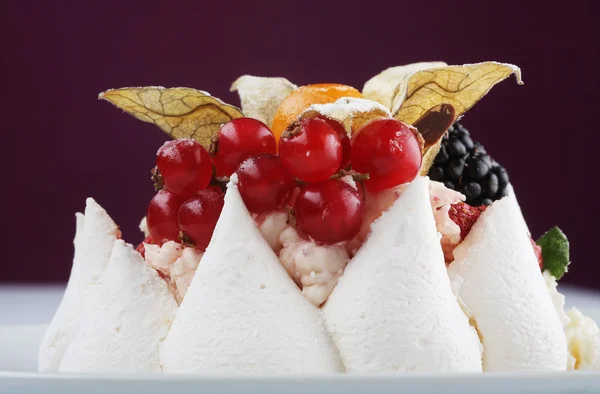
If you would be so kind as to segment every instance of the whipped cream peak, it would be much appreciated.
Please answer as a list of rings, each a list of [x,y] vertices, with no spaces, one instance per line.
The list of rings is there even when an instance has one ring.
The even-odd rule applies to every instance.
[[[71,275],[69,279],[69,285],[58,308],[60,312],[56,314],[46,331],[39,350],[39,370],[45,372],[53,372],[57,371],[66,350],[80,326],[84,312],[88,307],[102,281],[112,250],[114,243],[118,236],[119,231],[117,226],[104,209],[93,198],[87,198],[84,215],[76,214],[77,224],[75,240],[75,253]]]
[[[81,252],[84,224],[85,226],[85,216],[81,213],[76,213],[76,234],[74,240],[74,257],[71,271],[65,292],[57,310],[44,334],[39,350],[38,363],[38,368],[40,372],[57,372],[59,366],[66,349],[79,326],[80,315],[82,311],[83,305],[80,290],[81,271],[83,263],[81,259]]]
[[[473,372],[481,371],[481,346],[476,332],[470,325],[451,290],[429,200],[428,178],[418,178],[405,188],[400,196],[385,213],[372,224],[372,232],[349,264],[323,308],[327,325],[337,347],[347,372],[448,372],[452,371]]]
[[[165,337],[177,310],[177,305],[166,284],[154,269],[146,265],[140,254],[130,245],[121,240],[116,240],[104,277],[93,298],[85,308],[82,323],[66,351],[59,368],[61,372],[162,372],[158,354],[158,345]]]
[[[448,271],[455,293],[468,316],[476,323],[483,342],[483,371],[538,371],[565,370],[567,365],[567,348],[561,322],[542,276],[528,235],[521,223],[522,219],[516,200],[506,197],[495,202],[482,213],[465,239],[454,250],[455,261],[450,264]]]
[[[273,373],[277,372],[308,373],[341,372],[339,357],[326,331],[319,310],[305,299],[261,234],[245,206],[235,183],[235,174],[228,185],[224,206],[210,243],[199,266],[167,337],[161,346],[160,356],[165,373]]]

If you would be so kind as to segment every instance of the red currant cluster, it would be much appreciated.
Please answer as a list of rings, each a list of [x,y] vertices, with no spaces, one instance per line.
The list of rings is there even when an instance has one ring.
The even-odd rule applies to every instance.
[[[201,251],[207,247],[223,206],[223,193],[218,181],[237,173],[239,191],[249,211],[256,214],[260,214],[281,209],[287,206],[293,208],[297,230],[303,236],[325,244],[331,244],[352,239],[360,229],[364,214],[364,198],[359,191],[334,175],[343,173],[363,173],[369,176],[364,182],[369,191],[374,192],[411,181],[418,173],[421,162],[421,146],[412,129],[406,125],[393,119],[382,119],[369,122],[352,141],[341,123],[330,119],[318,117],[296,121],[282,135],[278,145],[279,155],[275,138],[267,126],[258,120],[247,118],[236,119],[224,125],[218,133],[211,149],[212,155],[198,143],[186,139],[167,142],[158,152],[154,178],[160,189],[149,205],[147,219],[150,234],[159,243],[172,240],[193,244]]]

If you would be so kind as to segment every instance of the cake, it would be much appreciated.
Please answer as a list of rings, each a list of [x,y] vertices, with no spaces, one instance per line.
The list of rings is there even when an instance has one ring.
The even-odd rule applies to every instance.
[[[40,372],[103,373],[239,373],[270,374],[456,372],[530,372],[600,369],[600,331],[595,322],[574,308],[566,313],[556,282],[566,273],[570,262],[566,236],[555,226],[534,242],[505,171],[462,125],[459,119],[497,83],[512,75],[522,84],[519,67],[495,62],[453,66],[435,62],[393,67],[368,80],[361,91],[339,83],[297,86],[283,78],[242,76],[231,87],[240,94],[241,108],[229,105],[205,92],[189,88],[144,87],[109,90],[99,96],[139,119],[154,124],[173,138],[159,148],[152,176],[156,192],[140,225],[145,240],[135,247],[125,242],[117,224],[95,200],[88,198],[84,214],[76,213],[75,253],[70,278],[60,305],[46,331],[39,350]]]

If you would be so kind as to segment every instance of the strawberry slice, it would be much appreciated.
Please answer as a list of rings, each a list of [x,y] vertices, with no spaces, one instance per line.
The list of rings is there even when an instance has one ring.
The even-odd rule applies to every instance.
[[[488,206],[473,207],[463,202],[458,202],[460,203],[452,204],[448,213],[450,219],[460,227],[460,231],[461,239],[462,240],[467,236],[474,224],[477,220],[481,214]]]
[[[543,271],[544,266],[543,259],[542,250],[541,246],[537,245],[535,241],[531,238],[530,237],[530,241],[532,245],[537,259],[541,270]]]
[[[450,219],[460,227],[461,242],[468,235],[471,229],[481,214],[488,206],[473,207],[463,202],[458,202],[460,203],[452,204],[448,213]],[[530,240],[541,270],[543,270],[543,261],[542,250],[540,246],[536,244],[534,240],[530,238]]]

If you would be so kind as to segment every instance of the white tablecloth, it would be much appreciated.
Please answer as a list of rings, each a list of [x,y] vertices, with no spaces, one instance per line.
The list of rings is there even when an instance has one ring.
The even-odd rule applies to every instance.
[[[0,285],[0,325],[15,324],[35,324],[48,323],[51,319],[62,297],[64,290],[64,285]],[[566,295],[566,303],[567,307],[576,306],[583,309],[594,308],[600,308],[600,293],[577,288],[564,286],[559,289]]]

